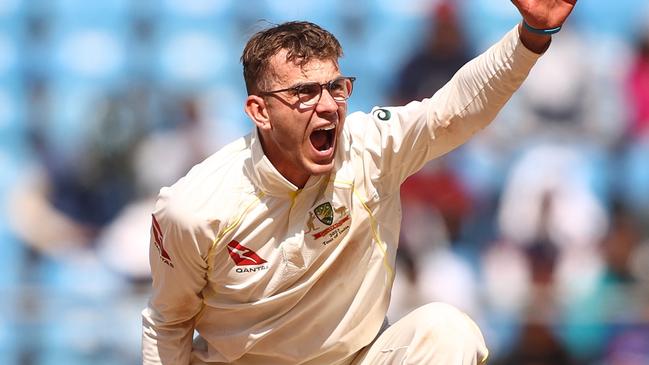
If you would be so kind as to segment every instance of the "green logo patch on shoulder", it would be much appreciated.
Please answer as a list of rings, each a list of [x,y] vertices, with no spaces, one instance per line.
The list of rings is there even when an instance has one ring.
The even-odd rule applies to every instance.
[[[372,113],[379,119],[385,121],[389,120],[391,117],[391,113],[388,109],[382,108],[378,108]]]

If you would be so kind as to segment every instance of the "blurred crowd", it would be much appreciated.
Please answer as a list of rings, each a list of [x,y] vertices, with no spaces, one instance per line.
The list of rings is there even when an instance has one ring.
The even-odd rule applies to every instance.
[[[431,96],[465,63],[486,48],[520,20],[512,4],[483,0],[380,0],[309,2],[254,0],[255,6],[233,0],[53,0],[6,0],[0,2],[0,263],[0,364],[140,364],[140,312],[149,296],[149,217],[158,189],[175,181],[194,164],[253,127],[242,112],[245,91],[238,58],[249,35],[268,24],[298,18],[313,21],[332,31],[344,45],[343,73],[359,77],[349,110],[367,110],[376,105],[397,105]],[[430,301],[447,301],[461,308],[480,323],[491,351],[490,365],[649,365],[649,79],[649,4],[644,0],[627,0],[615,3],[592,0],[579,2],[572,18],[497,119],[467,144],[425,166],[402,185],[403,221],[390,321]]]

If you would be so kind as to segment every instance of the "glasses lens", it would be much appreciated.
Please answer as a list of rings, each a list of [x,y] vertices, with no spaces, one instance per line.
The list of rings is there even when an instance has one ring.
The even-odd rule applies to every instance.
[[[307,84],[300,85],[297,90],[299,99],[301,103],[308,105],[312,105],[318,102],[320,96],[321,90],[321,86],[317,83],[305,83]]]
[[[346,77],[340,77],[326,84],[310,83],[306,83],[298,86],[296,89],[299,100],[303,105],[315,105],[320,99],[322,91],[322,87],[326,86],[333,99],[338,102],[344,102],[349,98],[352,92],[354,78]]]
[[[348,78],[339,78],[332,81],[329,85],[329,91],[333,98],[337,101],[345,101],[350,97],[352,89],[352,81]]]

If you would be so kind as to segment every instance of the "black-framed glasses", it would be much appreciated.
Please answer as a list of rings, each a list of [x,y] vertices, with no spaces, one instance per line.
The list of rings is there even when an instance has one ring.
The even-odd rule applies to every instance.
[[[353,84],[357,77],[339,77],[322,84],[315,82],[302,83],[288,88],[262,92],[260,94],[264,96],[270,95],[281,92],[288,92],[292,95],[297,96],[299,102],[303,105],[308,106],[312,106],[317,104],[321,97],[323,88],[326,88],[334,100],[339,103],[344,103],[351,96],[353,88]]]

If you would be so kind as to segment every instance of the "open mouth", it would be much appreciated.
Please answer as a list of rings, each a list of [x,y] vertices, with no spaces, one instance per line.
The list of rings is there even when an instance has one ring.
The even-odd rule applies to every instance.
[[[332,148],[334,143],[335,133],[335,123],[325,127],[319,128],[315,130],[311,133],[310,138],[311,143],[316,150],[320,152],[325,152]]]

